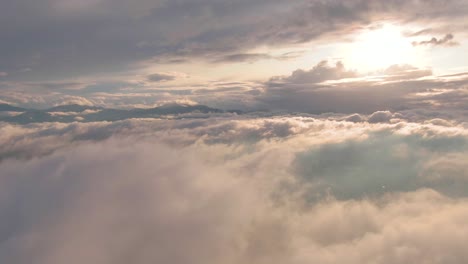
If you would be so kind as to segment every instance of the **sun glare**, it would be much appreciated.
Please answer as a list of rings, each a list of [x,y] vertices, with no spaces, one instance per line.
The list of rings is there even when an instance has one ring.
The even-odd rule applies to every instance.
[[[380,27],[372,29],[366,29],[356,36],[353,43],[349,45],[345,48],[345,61],[353,67],[361,70],[372,71],[382,69],[395,64],[405,64],[420,65],[422,62],[421,57],[411,44],[411,42],[402,35],[403,29],[392,25],[384,25]]]

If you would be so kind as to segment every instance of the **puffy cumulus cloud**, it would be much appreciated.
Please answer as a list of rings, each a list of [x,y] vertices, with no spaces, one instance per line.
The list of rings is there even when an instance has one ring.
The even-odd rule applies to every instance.
[[[346,70],[344,66],[341,62],[337,62],[335,66],[329,66],[327,61],[321,61],[309,71],[299,70],[294,71],[291,76],[285,77],[275,77],[270,80],[271,83],[276,83],[299,84],[315,84],[319,83],[323,81],[332,80],[337,80],[347,78],[357,77],[357,74],[355,72]]]
[[[64,81],[49,83],[50,87],[41,82],[0,82],[0,100],[3,102],[28,108],[47,108],[58,105],[73,104],[94,105],[109,108],[144,108],[153,107],[169,101],[175,101],[188,100],[226,110],[251,110],[256,103],[255,97],[260,93],[263,85],[254,81],[201,80],[184,73],[171,71],[151,74],[140,74],[133,76],[116,77],[115,79],[105,77],[102,79],[93,81],[71,82]],[[73,85],[77,86],[66,86],[66,84]]]
[[[46,93],[36,93],[24,92],[20,90],[13,90],[3,91],[0,93],[0,97],[5,104],[16,105],[27,108],[35,108],[42,109],[60,105],[74,104],[85,105],[89,106],[103,103],[103,101],[98,98],[92,98],[81,96],[76,95],[72,95],[60,92]]]
[[[369,116],[368,122],[373,123],[385,123],[390,121],[393,116],[393,115],[391,112],[387,111],[378,111]]]
[[[95,104],[92,98],[88,96],[88,88],[97,84],[93,82],[77,81],[56,81],[54,82],[0,82],[0,99],[6,103],[20,106],[28,108],[46,108],[62,104],[76,104],[91,105]]]
[[[447,120],[442,119],[438,118],[433,119],[429,120],[428,120],[425,122],[440,126],[445,126],[450,127],[454,125],[453,123]]]
[[[312,117],[299,117],[285,116],[273,117],[239,116],[231,114],[201,114],[197,115],[189,114],[176,119],[135,119],[113,122],[75,123],[68,124],[62,123],[38,123],[26,125],[16,125],[2,122],[0,142],[0,158],[5,161],[13,159],[28,159],[45,156],[63,149],[72,149],[78,145],[103,141],[113,138],[141,141],[157,138],[159,142],[178,148],[199,144],[237,146],[241,148],[252,146],[268,146],[279,148],[284,145],[285,150],[294,149],[294,152],[308,151],[310,147],[325,146],[329,143],[333,146],[337,146],[337,152],[346,153],[338,148],[339,143],[346,142],[359,145],[360,140],[367,139],[373,134],[374,143],[383,145],[401,141],[401,146],[406,145],[410,149],[417,149],[413,144],[426,144],[431,147],[429,152],[437,151],[441,153],[452,150],[463,152],[467,132],[463,125],[438,125],[433,122],[427,122],[423,124],[413,123],[399,119],[389,123],[376,123],[364,122],[371,117],[361,116],[361,122],[356,123],[350,122],[346,116]],[[403,136],[393,138],[386,134]],[[375,145],[364,145],[369,149]],[[350,150],[363,148],[359,146]],[[388,149],[390,154],[394,150]],[[427,137],[427,141],[422,140]]]
[[[33,159],[23,160],[20,155],[11,155],[0,164],[0,261],[8,263],[129,263],[299,263],[402,263],[418,261],[424,263],[459,263],[468,257],[463,245],[467,244],[468,232],[466,160],[468,148],[468,133],[465,127],[401,122],[395,124],[339,121],[344,118],[285,117],[225,119],[221,117],[181,120],[135,120],[82,124],[40,124],[23,126],[2,124],[0,136],[2,152],[22,147],[25,152],[49,148],[47,153],[36,153]]]
[[[467,257],[457,242],[463,242],[466,230],[464,224],[460,225],[457,219],[461,219],[466,214],[466,210],[462,209],[466,202],[465,200],[457,201],[451,200],[429,190],[423,190],[418,192],[392,197],[391,202],[381,206],[371,203],[354,201],[338,203],[326,203],[316,208],[304,224],[306,228],[302,230],[312,240],[317,239],[322,246],[303,247],[303,252],[300,256],[302,263],[306,263],[308,259],[322,263],[335,263],[339,262],[356,263],[400,263],[418,261],[429,263],[458,263]],[[441,230],[442,235],[435,238],[433,230]],[[308,233],[308,227],[312,227]]]
[[[77,96],[63,96],[51,102],[53,106],[66,105],[78,105],[91,106],[95,104],[91,101],[83,97]]]
[[[243,216],[254,214],[253,208],[246,207],[251,192],[232,176],[225,175],[226,171],[201,163],[195,159],[196,152],[179,152],[159,145],[137,146],[114,144],[81,147],[70,153],[50,157],[28,165],[21,171],[16,171],[16,164],[7,164],[2,167],[2,182],[10,184],[2,185],[1,215],[4,220],[1,225],[2,243],[0,250],[0,259],[12,263],[36,262],[41,263],[81,262],[96,263],[147,263],[151,262],[192,263],[202,263],[208,261],[219,263],[232,256],[239,241],[238,232],[250,223]],[[24,178],[26,184],[13,181],[17,177]],[[58,171],[53,164],[62,164],[64,170]],[[96,155],[106,157],[96,163]],[[244,199],[236,197],[242,189]],[[116,162],[125,165],[116,167]],[[38,169],[45,173],[37,174]],[[83,166],[90,169],[82,171]]]
[[[0,139],[1,143],[0,160],[9,159],[27,159],[50,154],[59,149],[68,148],[87,142],[96,142],[106,140],[112,137],[141,139],[158,137],[161,142],[175,146],[183,146],[203,142],[209,144],[219,143],[241,145],[271,139],[275,140],[284,139],[301,133],[305,131],[316,131],[320,129],[326,131],[334,127],[333,123],[314,122],[314,119],[303,120],[291,118],[268,118],[260,119],[254,118],[250,119],[234,115],[210,115],[190,115],[173,120],[153,119],[136,119],[114,122],[76,123],[69,124],[61,123],[38,123],[27,125],[18,125],[3,123],[0,128],[1,134]]]
[[[444,156],[432,160],[425,165],[423,175],[428,178],[435,181],[443,179],[450,181],[453,178],[464,181],[468,180],[468,156],[464,153],[457,153]]]
[[[465,74],[455,75],[435,76],[430,69],[419,69],[409,65],[394,65],[380,72],[366,74],[349,71],[339,62],[335,67],[328,66],[325,62],[321,62],[309,71],[298,70],[285,77],[275,77],[266,82],[264,91],[258,98],[259,104],[268,109],[303,112],[316,114],[330,112],[351,114],[355,113],[368,114],[383,110],[404,112],[409,115],[410,113],[429,114],[442,115],[451,115],[453,119],[464,120],[468,114],[464,106],[468,103],[466,93],[468,81]]]
[[[378,196],[388,192],[402,192],[413,191],[423,187],[431,188],[450,196],[467,196],[463,189],[467,188],[465,161],[468,148],[467,136],[445,136],[441,135],[425,137],[416,134],[404,135],[390,133],[383,131],[369,133],[365,139],[359,140],[353,139],[338,143],[325,144],[304,152],[299,153],[295,162],[296,171],[303,179],[303,185],[311,184],[310,199],[315,200],[330,194],[340,199],[354,199]],[[458,186],[452,186],[454,177],[460,177],[456,180]]]
[[[344,120],[351,122],[356,122],[354,123],[361,122],[365,121],[365,119],[362,115],[358,114],[354,114],[347,116]]]

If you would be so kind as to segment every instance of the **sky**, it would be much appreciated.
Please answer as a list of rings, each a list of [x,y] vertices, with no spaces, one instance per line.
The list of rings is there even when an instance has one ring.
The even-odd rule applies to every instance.
[[[132,263],[215,264],[396,263],[454,264],[467,263],[468,213],[468,1],[462,0],[153,0],[0,0],[0,220],[0,263],[25,264],[89,263],[94,264]]]
[[[0,45],[0,98],[1,102],[35,108],[43,108],[75,102],[118,108],[128,108],[138,104],[142,107],[150,107],[170,101],[187,100],[220,108],[290,110],[272,103],[264,105],[270,98],[269,79],[289,76],[298,70],[309,71],[326,60],[330,68],[339,63],[360,77],[388,76],[392,66],[400,66],[403,75],[412,70],[408,66],[432,72],[426,77],[446,81],[442,76],[467,72],[466,62],[468,51],[466,23],[467,5],[465,1],[455,0],[400,1],[356,0],[347,1],[327,0],[320,1],[222,0],[133,1],[87,0],[44,0],[34,1],[20,0],[16,1],[3,1],[0,16],[2,41]],[[324,80],[305,80],[308,87]],[[295,90],[292,84],[285,87],[284,91]],[[419,81],[423,76],[415,76],[411,81]]]

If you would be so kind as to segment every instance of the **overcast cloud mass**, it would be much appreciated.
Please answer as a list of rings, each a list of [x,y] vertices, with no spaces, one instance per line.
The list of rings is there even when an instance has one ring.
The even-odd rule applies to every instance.
[[[305,0],[291,1],[269,0],[0,0],[0,263],[17,264],[124,264],[128,263],[217,264],[396,263],[459,264],[468,263],[468,64],[468,2],[461,0]]]

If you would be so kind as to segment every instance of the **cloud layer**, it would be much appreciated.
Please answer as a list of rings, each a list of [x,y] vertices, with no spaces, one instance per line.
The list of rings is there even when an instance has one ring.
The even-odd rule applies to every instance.
[[[370,113],[385,110],[409,112],[428,112],[432,111],[438,115],[445,113],[457,113],[460,119],[466,119],[467,114],[464,106],[468,104],[466,93],[467,80],[464,75],[446,76],[435,76],[430,69],[419,69],[409,65],[393,65],[382,71],[370,75],[346,70],[343,64],[339,63],[335,66],[330,66],[325,62],[321,62],[310,71],[298,70],[285,77],[275,77],[266,82],[266,87],[263,94],[258,98],[270,109],[282,109],[286,111],[293,111],[319,114],[324,112],[347,113]]]
[[[328,40],[352,33],[361,26],[370,25],[373,21],[386,20],[425,24],[436,21],[438,27],[450,26],[462,32],[467,10],[465,1],[456,0],[404,1],[371,1],[355,0],[343,2],[334,0],[320,1],[296,1],[292,2],[259,0],[251,1],[241,0],[231,1],[209,0],[156,1],[138,0],[130,4],[126,1],[87,1],[83,3],[73,0],[60,1],[48,0],[33,1],[19,0],[4,5],[0,14],[0,32],[4,37],[0,49],[0,71],[14,74],[12,78],[21,79],[39,78],[48,73],[53,79],[102,72],[117,72],[131,68],[134,63],[154,58],[155,62],[202,60],[215,61],[256,59],[251,56],[231,54],[244,54],[261,45],[274,46],[307,42],[313,40]],[[259,59],[265,56],[255,56]]]
[[[0,0],[0,237],[0,263],[36,264],[113,264],[126,263],[215,264],[398,263],[451,264],[467,263],[468,255],[468,74],[465,66],[468,8],[465,0],[136,0]],[[386,66],[364,71],[359,59]]]
[[[0,192],[0,260],[10,263],[114,263],[142,263],[159,262],[182,263],[309,263],[314,260],[323,263],[349,262],[401,263],[415,261],[426,263],[458,263],[468,257],[463,247],[468,236],[466,223],[468,136],[466,124],[448,125],[440,120],[420,123],[377,117],[380,113],[352,122],[344,121],[345,117],[289,117],[219,117],[179,120],[131,120],[115,122],[62,124],[48,123],[29,125],[3,124],[1,133]]]

